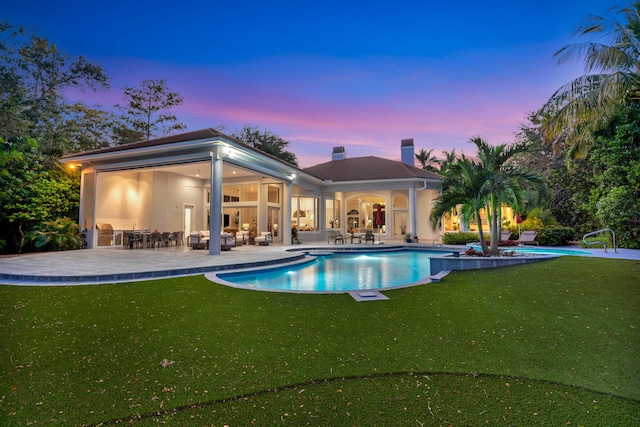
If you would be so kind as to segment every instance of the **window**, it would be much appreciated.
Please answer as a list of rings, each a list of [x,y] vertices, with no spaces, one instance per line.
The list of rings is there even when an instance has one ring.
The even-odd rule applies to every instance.
[[[252,183],[248,184],[243,184],[223,185],[223,202],[257,202],[258,198],[258,187],[257,183]]]
[[[317,221],[317,199],[309,197],[292,197],[292,227],[296,227],[299,231],[313,231],[318,228]]]
[[[326,221],[325,228],[340,228],[340,200],[327,199],[325,206],[325,215]]]
[[[280,190],[279,186],[274,185],[270,185],[268,186],[267,195],[267,201],[268,203],[279,204],[280,202]]]

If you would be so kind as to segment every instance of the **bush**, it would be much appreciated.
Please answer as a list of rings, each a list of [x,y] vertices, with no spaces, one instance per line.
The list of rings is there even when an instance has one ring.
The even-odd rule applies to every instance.
[[[54,221],[49,221],[42,224],[41,229],[29,233],[27,240],[30,241],[37,250],[47,251],[72,250],[82,248],[84,241],[84,236],[80,233],[78,224],[74,221],[68,218],[59,218]]]
[[[634,194],[634,189],[629,186],[621,186],[613,188],[604,196],[598,200],[597,205],[596,217],[604,227],[613,229],[616,233],[619,247],[634,248],[640,248],[640,230],[638,204],[637,200]]]
[[[538,234],[537,239],[540,244],[546,246],[562,246],[566,245],[576,237],[573,229],[569,227],[559,226],[544,226],[537,230]]]
[[[485,255],[483,253],[482,251],[478,251],[472,248],[469,248],[469,249],[465,251],[465,255],[470,256],[476,256],[480,257]]]
[[[444,244],[451,245],[465,245],[469,243],[479,242],[479,234],[474,232],[452,232],[448,233],[445,233],[443,240]],[[485,235],[485,240],[489,240],[491,238]]]

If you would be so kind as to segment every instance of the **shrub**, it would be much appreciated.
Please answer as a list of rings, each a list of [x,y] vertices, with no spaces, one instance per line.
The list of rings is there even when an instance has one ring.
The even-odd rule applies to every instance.
[[[479,242],[479,234],[475,232],[451,232],[449,233],[445,233],[443,240],[444,240],[444,244],[453,245],[465,245],[469,243]],[[489,237],[485,235],[485,239],[489,241]]]
[[[619,246],[629,248],[640,248],[640,241],[639,236],[640,232],[638,204],[637,200],[634,194],[635,189],[629,186],[619,186],[611,189],[608,194],[600,198],[597,203],[596,217],[606,228],[610,228],[615,231]]]
[[[476,249],[470,248],[469,249],[465,251],[465,255],[470,256],[484,256],[483,252],[475,250]]]
[[[559,226],[544,226],[537,230],[538,234],[537,239],[540,244],[546,246],[561,246],[566,245],[576,237],[573,229],[569,227]]]
[[[77,249],[81,248],[84,242],[84,237],[79,231],[79,227],[76,222],[68,218],[59,218],[54,221],[49,221],[42,224],[41,229],[29,233],[28,238],[37,250],[53,251]]]

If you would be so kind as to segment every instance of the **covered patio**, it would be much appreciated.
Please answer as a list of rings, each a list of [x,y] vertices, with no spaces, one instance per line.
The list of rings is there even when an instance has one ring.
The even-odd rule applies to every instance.
[[[255,236],[263,232],[271,233],[274,242],[288,242],[291,238],[291,227],[287,220],[291,215],[291,198],[294,193],[317,195],[322,185],[322,180],[303,173],[299,169],[212,129],[206,129],[173,136],[64,156],[62,162],[82,168],[80,218],[80,227],[87,233],[87,247],[91,249],[108,246],[133,247],[128,240],[140,237],[146,241],[151,233],[183,236],[174,243],[187,242],[189,234],[195,231],[221,230],[210,234],[209,254],[219,254],[221,250],[221,232],[231,234],[241,244],[246,243],[250,235]],[[101,231],[99,225],[111,231],[106,234]],[[150,247],[147,241],[140,245],[135,247]]]

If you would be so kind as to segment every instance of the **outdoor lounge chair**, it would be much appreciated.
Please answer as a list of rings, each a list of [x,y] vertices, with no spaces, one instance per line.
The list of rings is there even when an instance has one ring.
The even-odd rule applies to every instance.
[[[332,240],[336,245],[339,241],[344,244],[345,242],[344,236],[338,231],[329,230],[328,233],[328,245]]]
[[[501,233],[501,241],[506,241],[510,240],[511,235],[511,231],[507,230],[502,230]]]
[[[221,249],[222,251],[226,251],[231,249],[231,248],[236,246],[235,236],[231,233],[221,233],[220,239]]]
[[[522,244],[539,245],[539,243],[533,239],[537,238],[536,237],[537,233],[534,231],[523,231],[521,234],[519,239],[517,240],[518,244]]]
[[[260,236],[255,237],[255,243],[258,245],[269,245],[272,241],[272,236],[271,232],[262,232],[261,231]]]
[[[192,248],[193,249],[206,249],[208,246],[208,240],[204,240],[199,232],[195,232],[197,233],[191,233],[189,236],[189,244]]]

